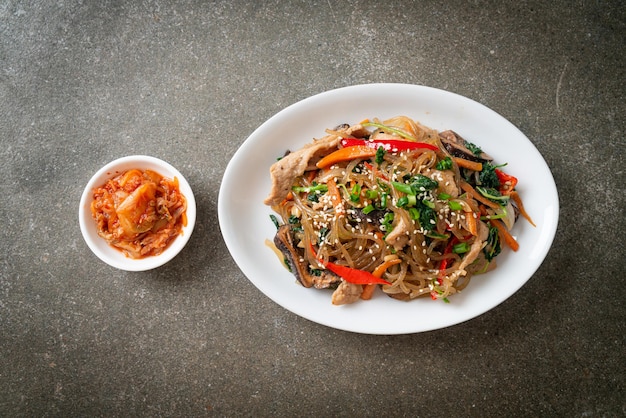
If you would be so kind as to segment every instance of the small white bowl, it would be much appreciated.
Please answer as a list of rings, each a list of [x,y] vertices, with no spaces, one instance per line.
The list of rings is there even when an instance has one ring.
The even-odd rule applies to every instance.
[[[153,269],[166,263],[172,259],[181,251],[188,241],[194,228],[196,217],[196,203],[192,190],[187,181],[179,171],[169,164],[155,157],[135,155],[120,158],[109,163],[96,172],[87,184],[81,197],[79,211],[79,223],[83,237],[89,247],[96,256],[106,263],[118,269],[129,271],[143,271]],[[161,254],[138,259],[133,259],[124,255],[121,251],[114,248],[98,235],[96,225],[91,213],[91,204],[93,200],[93,189],[103,184],[109,179],[130,169],[151,170],[165,177],[172,179],[177,177],[180,191],[187,200],[187,225],[183,227],[182,232]]]

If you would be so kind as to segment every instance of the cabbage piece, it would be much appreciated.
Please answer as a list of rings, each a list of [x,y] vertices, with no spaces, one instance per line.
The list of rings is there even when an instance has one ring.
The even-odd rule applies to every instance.
[[[120,225],[124,231],[125,235],[130,236],[150,230],[157,219],[155,208],[155,202],[157,186],[155,183],[148,181],[137,188],[122,201],[116,210]]]

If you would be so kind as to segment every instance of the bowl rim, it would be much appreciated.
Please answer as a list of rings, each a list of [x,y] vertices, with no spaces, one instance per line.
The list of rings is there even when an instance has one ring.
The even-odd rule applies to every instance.
[[[196,219],[196,204],[193,192],[187,180],[175,167],[163,160],[152,156],[138,154],[121,157],[109,162],[99,169],[88,181],[81,195],[78,214],[81,233],[85,242],[92,252],[102,261],[111,266],[121,270],[130,271],[147,271],[161,266],[173,259],[185,246],[193,232]],[[92,193],[94,188],[111,178],[132,168],[151,169],[165,177],[178,179],[180,190],[187,200],[187,225],[183,227],[183,233],[174,240],[165,251],[158,255],[137,259],[128,258],[120,251],[111,246],[97,234],[96,226],[91,215],[90,205],[93,200]]]

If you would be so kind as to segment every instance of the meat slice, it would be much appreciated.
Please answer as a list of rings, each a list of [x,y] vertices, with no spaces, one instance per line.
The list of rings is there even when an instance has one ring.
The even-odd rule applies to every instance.
[[[399,220],[390,233],[386,236],[385,241],[387,244],[392,245],[395,249],[397,251],[401,250],[409,241],[409,236],[411,225],[405,221],[403,217],[400,217]]]
[[[338,287],[333,293],[331,300],[333,305],[338,305],[349,304],[357,301],[360,297],[363,291],[363,286],[342,281]]]
[[[266,205],[273,206],[281,203],[287,196],[292,186],[293,180],[304,173],[311,164],[315,162],[315,159],[338,147],[342,138],[342,135],[332,134],[307,144],[302,148],[296,151],[291,152],[270,167],[270,174],[272,181],[272,187],[270,193],[264,201]],[[360,125],[355,125],[350,127],[338,130],[339,133],[345,133],[345,136],[359,135],[363,134],[364,128]]]

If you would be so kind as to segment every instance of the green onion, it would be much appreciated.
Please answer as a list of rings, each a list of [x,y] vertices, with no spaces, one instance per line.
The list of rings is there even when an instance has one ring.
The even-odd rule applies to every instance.
[[[403,193],[408,194],[416,194],[413,190],[410,185],[404,183],[396,182],[391,182],[391,183],[395,189]]]
[[[439,234],[431,231],[425,235],[430,238],[437,239],[447,240],[450,236],[447,234]]]
[[[476,190],[480,192],[483,196],[489,199],[497,202],[503,205],[511,198],[507,195],[501,195],[501,193],[495,189],[491,188],[476,187]]]
[[[453,210],[458,211],[463,209],[463,207],[459,202],[455,201],[449,201],[448,204],[449,208]]]
[[[371,204],[368,205],[362,209],[362,212],[367,215],[368,214],[375,210],[375,207]]]
[[[366,198],[371,200],[372,199],[376,199],[378,196],[379,195],[377,191],[375,191],[377,190],[367,189],[365,193]]]
[[[450,169],[452,166],[452,162],[451,158],[447,156],[443,159],[439,161],[436,165],[436,169],[441,171]]]
[[[426,206],[431,209],[435,209],[435,203],[431,201],[424,199],[426,200],[422,200],[422,203]]]
[[[414,207],[411,207],[408,209],[409,215],[411,218],[411,219],[416,221],[419,220],[420,215],[418,209]]]
[[[451,198],[452,196],[446,193],[440,193],[437,195],[438,199],[443,200],[447,200]]]
[[[303,193],[308,193],[317,192],[324,193],[328,191],[328,189],[327,185],[323,184],[315,184],[315,182],[312,186],[304,187],[293,186],[291,190],[298,193],[302,192]]]
[[[452,248],[452,252],[458,254],[462,254],[467,252],[471,249],[469,243],[465,242],[455,244]]]
[[[358,202],[360,201],[360,197],[361,191],[362,188],[360,184],[356,184],[352,187],[350,195],[350,200],[353,202]]]
[[[380,203],[382,209],[383,207],[383,209],[387,207],[388,194],[386,193],[382,193]]]

